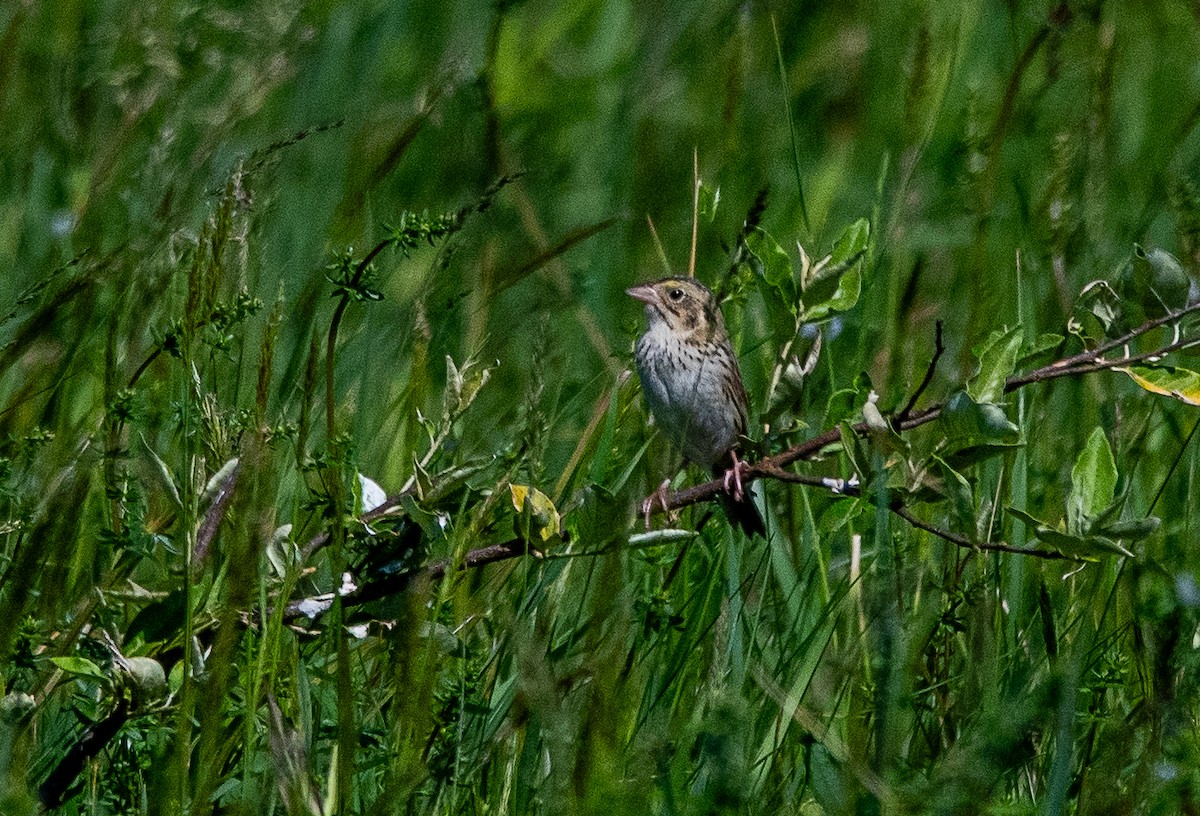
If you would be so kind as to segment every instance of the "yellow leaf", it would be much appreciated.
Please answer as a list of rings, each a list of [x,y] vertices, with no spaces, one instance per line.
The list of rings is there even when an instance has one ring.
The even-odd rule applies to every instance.
[[[519,515],[516,520],[517,532],[532,543],[548,543],[559,539],[560,519],[559,514],[550,498],[536,488],[523,485],[509,484],[513,507]]]
[[[1169,366],[1134,366],[1115,369],[1127,374],[1142,388],[1152,393],[1172,397],[1193,406],[1200,406],[1200,374],[1186,369]]]

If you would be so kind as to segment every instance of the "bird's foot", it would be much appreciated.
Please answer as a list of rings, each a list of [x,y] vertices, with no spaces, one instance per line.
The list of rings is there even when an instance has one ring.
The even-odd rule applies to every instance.
[[[743,484],[743,475],[749,469],[749,465],[738,458],[736,451],[729,451],[734,465],[726,470],[723,477],[723,485],[726,492],[731,494],[736,502],[743,501],[745,494]]]
[[[650,516],[654,508],[654,505],[657,500],[664,513],[669,513],[669,507],[667,501],[668,490],[670,486],[670,480],[666,479],[660,485],[657,490],[643,501],[642,506],[642,510],[644,518],[645,528],[650,530]]]

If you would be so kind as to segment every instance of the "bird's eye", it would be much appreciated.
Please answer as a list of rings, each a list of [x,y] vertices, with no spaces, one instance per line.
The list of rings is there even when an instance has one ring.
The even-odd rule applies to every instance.
[[[682,289],[677,288],[670,291],[669,296],[672,301],[678,302],[682,300],[684,296],[684,293]]]

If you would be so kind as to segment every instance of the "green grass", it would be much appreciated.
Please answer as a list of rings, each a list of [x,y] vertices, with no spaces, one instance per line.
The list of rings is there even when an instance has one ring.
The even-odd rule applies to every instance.
[[[69,0],[0,8],[0,396],[0,812],[89,813],[1167,814],[1200,810],[1197,469],[1195,406],[1143,390],[1121,372],[1075,373],[1003,393],[1003,381],[1102,341],[1104,305],[1119,309],[1109,336],[1134,326],[1164,298],[1125,271],[1136,243],[1173,252],[1190,277],[1200,266],[1200,94],[1193,69],[1200,24],[1187,3],[682,5],[668,13],[634,3],[134,3]],[[861,492],[761,479],[772,532],[767,542],[740,537],[711,502],[692,505],[647,537],[635,507],[679,462],[647,422],[631,358],[642,315],[624,288],[664,274],[649,217],[675,274],[686,269],[692,226],[694,154],[702,181],[696,274],[729,294],[724,306],[756,414],[756,458],[843,427],[841,442],[789,470],[804,477],[860,477]],[[853,434],[872,390],[885,416],[906,406],[934,357],[938,320],[946,347],[915,410],[954,400],[944,416],[903,433]],[[832,252],[840,274],[800,290],[798,241],[814,262]],[[333,592],[347,572],[358,589],[310,620],[295,604]],[[385,488],[398,510],[363,516],[361,474]],[[1055,551],[1056,559],[971,548],[969,542]],[[1172,342],[1169,326],[1132,342],[1138,353]],[[963,539],[964,547],[913,526],[889,506]],[[1113,282],[1112,301],[1080,297],[1099,278]],[[822,343],[800,376],[818,323]],[[511,487],[544,494],[524,506]],[[1168,361],[1195,370],[1186,348]]]

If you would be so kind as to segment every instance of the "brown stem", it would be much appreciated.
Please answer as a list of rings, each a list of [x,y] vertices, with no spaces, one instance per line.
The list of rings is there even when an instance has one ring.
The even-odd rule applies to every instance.
[[[893,499],[889,505],[889,510],[902,518],[914,527],[923,530],[944,540],[966,549],[1015,553],[1051,560],[1076,560],[1058,552],[1045,550],[1023,549],[1001,542],[974,542],[966,537],[924,521],[917,517],[899,499]],[[820,488],[836,494],[858,497],[862,496],[861,490],[856,486],[841,484],[834,480],[794,473],[777,468],[768,468],[764,476],[782,481]]]
[[[904,519],[911,525],[965,549],[1013,553],[1051,560],[1078,560],[1057,551],[1019,548],[1002,542],[973,542],[969,539],[958,534],[933,525],[918,518],[901,503],[893,503],[889,509],[894,513]]]
[[[1200,311],[1200,300],[1178,311],[1147,321],[1123,336],[1103,343],[1096,347],[1059,360],[1025,376],[1030,377],[1039,372],[1048,369],[1070,368],[1082,363],[1093,361],[1109,351],[1124,346],[1136,338],[1153,330],[1175,322],[1188,315]],[[1010,377],[1006,384],[1006,392],[1027,384],[1022,377]],[[1169,347],[1144,355],[1151,356],[1165,353]]]
[[[893,426],[904,421],[910,414],[915,407],[917,402],[932,381],[937,364],[945,351],[943,340],[943,323],[940,319],[935,322],[935,349],[922,381],[907,403],[897,415],[893,421]]]
[[[343,608],[350,608],[402,592],[412,585],[414,581],[425,579],[436,581],[442,579],[450,568],[451,560],[443,559],[427,565],[418,571],[393,574],[369,581],[341,596]],[[463,558],[458,568],[464,570],[529,554],[540,555],[538,551],[521,538],[514,539],[469,551]],[[315,599],[311,598],[289,602],[285,610],[285,618],[292,619],[317,616],[332,608],[333,596],[327,595]],[[243,621],[250,625],[251,615],[243,615]],[[567,541],[568,537],[564,532],[562,540]]]
[[[1200,338],[1184,339],[1146,353],[1110,360],[1102,359],[1101,355],[1159,327],[1169,324],[1200,310],[1200,300],[1179,311],[1147,322],[1123,337],[1105,343],[1092,350],[1065,358],[1029,373],[1010,377],[1006,381],[1005,394],[1033,383],[1117,368],[1146,361],[1200,343]],[[841,437],[839,428],[832,428],[785,451],[751,464],[742,471],[744,484],[762,478],[780,479],[780,471],[788,465],[813,458],[823,449],[838,442]],[[666,497],[665,510],[670,511],[701,502],[716,499],[724,492],[723,479],[715,479],[670,494]],[[945,408],[945,403],[938,403],[892,422],[897,432],[909,430],[937,419]],[[864,422],[852,426],[854,433],[863,434],[869,430]],[[663,503],[657,501],[650,511],[652,515],[664,512]],[[821,486],[819,478],[814,486]]]
[[[1025,374],[1007,378],[1006,393],[1033,383],[1122,367],[1199,343],[1197,339],[1181,340],[1151,352],[1113,360],[1102,360],[1100,355],[1140,335],[1200,310],[1200,302],[1173,314],[1147,322],[1124,337]],[[841,432],[835,427],[780,454],[760,460],[743,470],[743,482],[770,479],[813,487],[841,495],[862,496],[858,487],[830,479],[787,471],[786,466],[812,457],[822,449],[839,441]],[[924,521],[915,515],[900,501],[892,500],[888,509],[913,526],[965,549],[1020,554],[1048,560],[1076,560],[1056,551],[1019,548],[1002,542],[974,542],[966,537]],[[402,591],[413,579],[423,576],[437,581],[444,577],[450,565],[449,560],[439,560],[428,565],[419,573],[394,576],[368,584],[342,598],[345,606],[352,606]],[[474,568],[536,552],[521,538],[469,551],[460,563],[460,569]],[[666,510],[672,510],[715,498],[724,491],[723,479],[719,478],[667,495]],[[909,430],[937,419],[946,405],[939,403],[917,412],[894,418],[893,425],[897,431]],[[404,494],[398,494],[362,517],[365,522],[393,513]],[[306,558],[328,542],[328,534],[321,534],[310,540],[302,550]],[[923,382],[901,414],[907,414],[929,383]],[[935,343],[935,354],[929,368],[931,373],[942,350],[940,330]],[[301,617],[300,601],[288,605],[287,617]],[[865,422],[852,426],[856,433],[866,432]],[[652,506],[651,514],[664,512],[660,502]]]
[[[162,345],[157,345],[133,374],[130,379],[127,386],[128,389],[133,389],[144,373],[155,360],[159,357],[163,350]]]
[[[112,739],[129,718],[130,708],[128,699],[121,698],[114,709],[108,716],[86,728],[77,742],[69,749],[40,786],[37,794],[41,802],[49,811],[58,808],[67,798],[80,774],[84,771],[88,761],[97,755]]]

